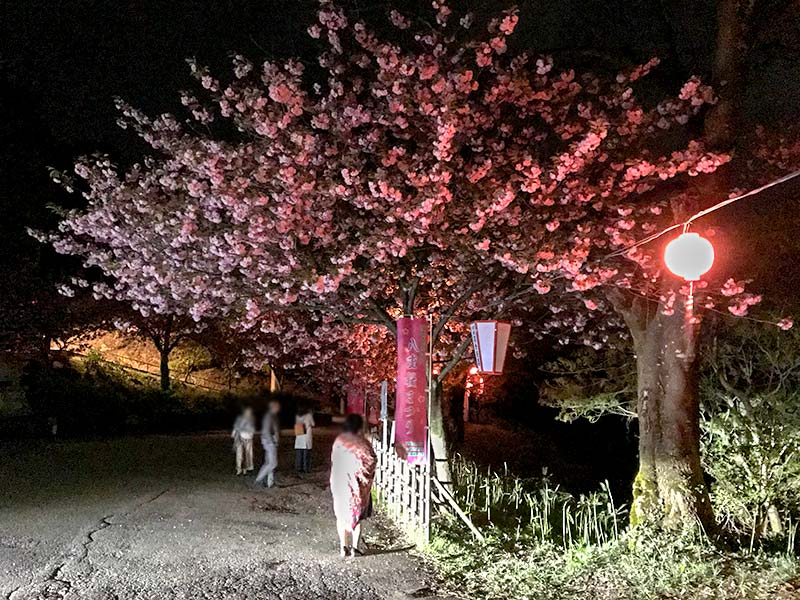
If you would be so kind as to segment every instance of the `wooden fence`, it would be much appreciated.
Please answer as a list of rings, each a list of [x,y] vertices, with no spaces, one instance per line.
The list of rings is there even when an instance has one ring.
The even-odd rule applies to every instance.
[[[374,487],[376,494],[376,501],[380,509],[387,513],[404,531],[415,544],[423,545],[429,541],[431,510],[431,480],[427,465],[412,466],[398,456],[391,440],[392,436],[386,432],[381,436],[373,436],[373,445],[378,459]],[[387,423],[381,425],[390,428],[393,424]]]

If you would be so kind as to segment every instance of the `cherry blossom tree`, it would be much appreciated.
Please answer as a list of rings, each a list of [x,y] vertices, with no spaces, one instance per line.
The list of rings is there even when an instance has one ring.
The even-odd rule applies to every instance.
[[[204,91],[182,95],[189,119],[166,114],[153,118],[120,101],[121,125],[135,130],[154,151],[140,163],[123,171],[102,155],[80,160],[67,184],[83,191],[88,208],[68,214],[52,239],[58,251],[83,256],[87,265],[99,267],[114,283],[98,285],[97,294],[123,297],[140,311],[228,320],[239,331],[258,332],[262,340],[255,348],[263,359],[294,365],[344,365],[352,355],[379,357],[400,316],[431,316],[439,382],[458,363],[469,344],[465,326],[470,319],[502,316],[526,324],[526,313],[548,307],[552,318],[534,330],[600,348],[625,322],[637,346],[642,453],[636,485],[641,519],[687,522],[711,517],[698,456],[694,341],[681,309],[688,289],[662,272],[657,244],[635,245],[638,240],[688,216],[714,199],[694,195],[689,179],[712,172],[730,159],[726,153],[712,152],[686,128],[717,100],[709,87],[692,77],[673,96],[656,103],[639,100],[644,78],[659,64],[655,59],[609,78],[556,67],[551,57],[509,53],[507,41],[518,21],[512,10],[478,28],[469,14],[455,16],[445,2],[434,1],[435,25],[417,27],[395,10],[389,15],[395,32],[380,39],[364,22],[352,22],[338,6],[324,1],[309,35],[321,39],[320,72],[294,60],[256,65],[237,55],[232,79],[224,83],[194,62],[190,67]],[[721,291],[737,312],[758,301],[734,280],[697,287],[697,306],[712,306]],[[434,452],[444,453],[440,408],[434,403]]]
[[[170,356],[180,343],[189,335],[197,330],[197,324],[190,319],[173,313],[149,315],[145,317],[138,313],[135,313],[130,323],[120,324],[120,328],[127,333],[146,339],[154,345],[159,354],[160,387],[162,391],[168,391],[171,386],[171,380],[169,360]]]

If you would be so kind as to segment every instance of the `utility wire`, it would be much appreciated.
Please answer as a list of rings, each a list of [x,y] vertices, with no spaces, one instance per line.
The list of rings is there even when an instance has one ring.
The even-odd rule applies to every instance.
[[[693,215],[684,222],[675,224],[621,249],[607,255],[605,259],[625,254],[634,248],[648,243],[678,228],[688,228],[688,225],[695,220],[733,203],[743,199],[757,194],[770,188],[784,183],[796,177],[800,176],[800,169],[779,178],[759,187],[749,191],[741,195],[729,198],[716,204]]]

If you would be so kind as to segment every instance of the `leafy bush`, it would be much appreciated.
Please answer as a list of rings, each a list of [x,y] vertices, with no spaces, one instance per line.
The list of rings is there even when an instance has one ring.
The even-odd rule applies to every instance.
[[[593,422],[605,415],[618,415],[627,418],[636,418],[636,366],[631,353],[615,348],[606,348],[601,356],[597,351],[584,347],[575,349],[570,356],[560,357],[545,364],[541,370],[545,377],[540,392],[540,401],[545,405],[559,409],[559,419],[568,423],[583,418]]]
[[[749,546],[766,544],[774,549],[795,548],[800,516],[800,355],[800,330],[784,331],[765,324],[739,320],[734,323],[718,322],[718,331],[711,330],[702,345],[703,357],[700,378],[700,396],[701,454],[704,468],[709,477],[711,496],[716,516],[724,531],[738,535],[737,543]],[[591,350],[581,349],[569,358],[562,358],[547,365],[544,369],[550,376],[542,390],[542,402],[560,408],[560,419],[571,421],[581,417],[593,420],[608,414],[621,414],[635,419],[635,377],[632,360],[614,349],[606,352],[602,361]]]
[[[704,467],[712,479],[711,490],[718,518],[727,530],[749,539],[751,544],[768,543],[774,546],[793,545],[800,513],[800,357],[800,332],[784,332],[742,322],[725,338],[716,339],[706,356],[707,367],[702,382],[702,452]]]
[[[453,592],[466,597],[553,600],[580,598],[627,600],[673,599],[762,600],[800,597],[800,564],[797,540],[800,498],[800,331],[785,332],[741,321],[705,343],[701,387],[702,456],[716,513],[725,530],[734,533],[732,550],[722,550],[695,532],[690,536],[642,528],[625,529],[624,511],[613,502],[607,488],[577,499],[544,480],[524,480],[486,470],[459,458],[454,462],[455,495],[488,539],[484,545],[475,544],[455,517],[440,519],[428,553]],[[635,417],[634,373],[622,355],[609,354],[599,366],[595,355],[579,353],[546,366],[550,377],[542,393],[544,402],[559,407],[564,421],[582,417],[593,420],[610,413]]]

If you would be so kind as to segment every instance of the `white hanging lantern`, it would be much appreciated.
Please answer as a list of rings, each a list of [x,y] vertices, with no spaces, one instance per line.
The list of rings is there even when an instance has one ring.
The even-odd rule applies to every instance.
[[[711,269],[714,261],[714,248],[710,242],[695,232],[685,232],[670,242],[666,247],[664,257],[665,264],[670,271],[688,281],[698,281],[700,277]]]
[[[502,374],[511,330],[511,324],[507,322],[495,321],[477,321],[470,324],[477,369],[479,373],[490,374]]]

